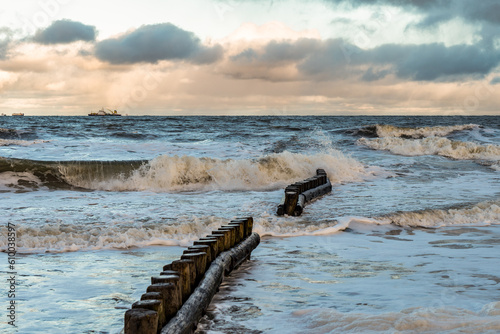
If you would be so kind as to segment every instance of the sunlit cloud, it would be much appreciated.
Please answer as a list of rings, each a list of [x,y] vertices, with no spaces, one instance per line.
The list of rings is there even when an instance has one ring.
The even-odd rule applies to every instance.
[[[276,18],[265,22],[244,22],[234,27],[235,18],[247,10],[252,18],[263,8],[260,1],[232,1],[222,14],[212,13],[217,21],[217,36],[226,22],[229,28],[224,36],[218,38],[200,37],[199,30],[190,30],[177,22],[148,22],[127,28],[115,35],[99,38],[100,25],[90,25],[71,17],[55,19],[26,36],[15,35],[15,27],[0,28],[0,108],[19,108],[26,112],[45,113],[86,114],[90,110],[106,106],[132,114],[307,114],[311,113],[326,114],[465,114],[498,113],[500,99],[495,92],[500,82],[500,25],[494,1],[485,1],[473,6],[467,1],[458,0],[453,8],[448,1],[344,0],[313,0],[315,14],[325,12],[317,26],[313,16],[304,23],[304,13],[298,14],[296,25],[290,15],[295,7],[307,12],[309,5],[290,0],[284,0],[266,6],[265,17]],[[211,0],[216,10],[222,1]],[[202,35],[211,36],[210,26]],[[299,7],[290,6],[283,14],[287,2]]]

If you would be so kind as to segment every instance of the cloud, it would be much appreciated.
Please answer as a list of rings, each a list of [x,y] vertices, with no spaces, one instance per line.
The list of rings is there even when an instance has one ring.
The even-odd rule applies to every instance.
[[[408,79],[416,81],[432,81],[436,80],[453,81],[468,78],[480,78],[487,74],[499,64],[500,56],[498,52],[489,52],[484,50],[478,46],[472,45],[457,45],[448,47],[441,43],[431,43],[433,44],[410,45],[384,45],[368,51],[364,52],[367,60],[391,65],[394,69],[397,76],[402,79]]]
[[[483,49],[480,45],[462,45],[446,46],[441,43],[434,43],[415,45],[386,44],[370,49],[361,49],[343,39],[338,38],[325,40],[301,39],[294,41],[272,41],[261,47],[250,47],[239,53],[229,57],[230,61],[239,66],[237,77],[252,78],[252,72],[256,78],[274,81],[278,80],[271,74],[278,73],[275,68],[295,66],[298,76],[294,78],[287,77],[286,80],[320,80],[325,81],[349,79],[360,79],[364,81],[374,81],[382,79],[391,74],[400,80],[423,81],[456,81],[466,79],[476,79],[481,78],[492,71],[500,63],[500,52]],[[266,67],[269,71],[268,78],[263,75]],[[241,74],[242,68],[246,74]]]
[[[500,84],[500,76],[497,76],[493,78],[490,82],[491,86],[492,85]]]
[[[215,62],[221,58],[223,53],[223,49],[220,45],[210,46],[204,46],[196,36],[191,32],[185,31],[170,23],[162,23],[164,24],[145,25],[120,37],[108,39],[102,41],[96,44],[95,50],[95,54],[98,59],[114,64],[152,63],[156,63],[161,60],[182,60],[197,64],[207,64]]]
[[[5,27],[0,27],[0,60],[5,60],[7,57],[7,55],[12,38],[12,32],[9,28]]]
[[[483,0],[479,1],[461,0],[324,0],[334,4],[346,3],[353,6],[374,5],[385,5],[412,9],[418,11],[426,16],[421,24],[433,25],[440,22],[447,21],[458,16],[466,20],[475,22],[479,21],[500,24],[500,3],[496,0]]]
[[[33,38],[34,41],[41,44],[62,44],[71,43],[77,41],[84,41],[91,42],[95,40],[96,36],[96,29],[94,26],[86,25],[82,23],[68,20],[59,20],[54,22],[48,27],[36,32]]]

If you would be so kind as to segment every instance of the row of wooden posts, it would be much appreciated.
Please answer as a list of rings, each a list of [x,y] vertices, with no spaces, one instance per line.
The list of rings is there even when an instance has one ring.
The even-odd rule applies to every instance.
[[[242,243],[252,235],[253,223],[253,217],[245,217],[236,219],[214,231],[210,234],[194,242],[192,246],[186,249],[180,258],[164,266],[162,272],[157,276],[151,277],[151,284],[147,288],[146,293],[141,296],[141,300],[134,303],[131,308],[125,312],[125,325],[124,330],[125,334],[153,334],[160,333],[163,327],[174,317],[198,286],[211,265],[221,254]]]
[[[290,216],[298,216],[302,214],[304,207],[307,202],[331,192],[332,187],[330,182],[324,169],[316,169],[316,175],[310,178],[295,183],[290,185],[285,188],[285,193],[281,202],[278,206],[277,215],[282,215],[286,214]]]

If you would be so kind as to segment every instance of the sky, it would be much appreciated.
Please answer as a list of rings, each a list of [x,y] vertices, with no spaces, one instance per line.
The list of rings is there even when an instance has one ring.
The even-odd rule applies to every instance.
[[[467,0],[208,0],[119,0],[21,0],[0,3],[0,113],[23,112],[27,115],[83,115],[104,107],[130,115],[500,115],[500,0],[471,1]]]

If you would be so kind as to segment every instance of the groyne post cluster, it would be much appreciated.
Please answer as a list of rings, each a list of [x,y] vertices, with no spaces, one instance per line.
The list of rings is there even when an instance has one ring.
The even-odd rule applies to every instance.
[[[285,189],[285,193],[281,202],[278,206],[277,215],[282,215],[286,214],[290,216],[298,216],[302,214],[305,204],[316,198],[331,192],[332,186],[324,169],[316,169],[316,175],[305,180],[297,182],[286,187]]]
[[[224,277],[244,261],[249,258],[252,251],[256,248],[260,241],[259,235],[252,232],[253,226],[253,217],[244,217],[236,219],[194,242],[192,246],[186,249],[180,258],[164,266],[159,275],[151,277],[151,284],[147,288],[140,301],[135,302],[125,314],[124,334],[190,333],[196,326],[211,301]]]

